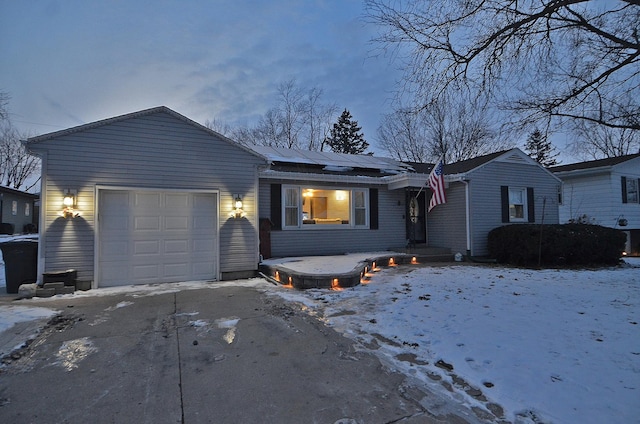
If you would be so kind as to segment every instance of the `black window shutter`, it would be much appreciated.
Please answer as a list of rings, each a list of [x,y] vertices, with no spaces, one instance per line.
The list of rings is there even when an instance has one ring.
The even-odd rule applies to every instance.
[[[379,227],[378,216],[379,212],[378,211],[378,189],[369,189],[369,215],[370,213],[369,219],[370,229],[378,229]]]
[[[528,217],[528,222],[533,223],[535,222],[535,207],[534,188],[528,186],[527,191],[527,195]]]
[[[627,203],[627,192],[626,181],[626,177],[622,176],[621,178],[622,196],[622,203]]]
[[[502,221],[503,223],[507,223],[510,221],[509,216],[509,193],[508,186],[501,186],[501,203],[502,217]]]
[[[271,184],[270,202],[271,216],[272,226],[272,230],[282,230],[282,191],[281,184]]]

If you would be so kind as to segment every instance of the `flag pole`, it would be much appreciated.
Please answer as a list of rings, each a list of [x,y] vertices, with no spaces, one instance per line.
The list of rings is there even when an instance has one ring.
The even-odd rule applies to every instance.
[[[421,186],[419,191],[417,195],[415,197],[417,198],[420,194],[425,186],[426,185],[428,184],[429,180],[428,178],[426,182],[426,183]],[[434,168],[443,160],[443,156],[442,154],[436,162],[435,161]]]

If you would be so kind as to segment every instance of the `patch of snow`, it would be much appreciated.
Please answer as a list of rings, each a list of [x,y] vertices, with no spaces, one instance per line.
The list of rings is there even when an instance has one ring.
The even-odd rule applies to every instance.
[[[352,253],[336,256],[319,256],[297,257],[278,258],[263,260],[261,264],[270,265],[282,265],[294,271],[303,273],[314,274],[333,274],[346,273],[352,271],[358,263],[367,259],[398,254],[397,252],[383,251],[379,252]]]
[[[640,355],[640,258],[626,258],[624,266],[595,270],[535,270],[469,265],[385,269],[375,274],[370,283],[341,291],[276,289],[269,291],[288,300],[295,300],[335,329],[358,342],[361,349],[370,351],[403,372],[430,387],[436,386],[445,392],[430,376],[436,375],[454,388],[454,396],[473,406],[479,405],[454,378],[453,374],[505,409],[506,418],[517,422],[590,423],[613,422],[634,422],[640,414],[640,368],[637,361]],[[451,373],[434,364],[439,361],[453,365]]]
[[[0,332],[3,332],[7,330],[17,323],[30,321],[41,318],[48,318],[58,313],[59,311],[41,307],[37,307],[16,305],[0,305]]]
[[[231,318],[225,318],[217,319],[215,322],[219,329],[220,328],[224,328],[226,329],[236,327],[239,321],[239,318],[233,317]]]
[[[107,311],[113,311],[117,309],[129,306],[134,304],[134,302],[127,301],[123,301],[116,304],[117,305],[104,309]]]
[[[206,327],[208,324],[209,323],[205,320],[197,320],[193,321],[189,321],[189,325],[193,327]]]

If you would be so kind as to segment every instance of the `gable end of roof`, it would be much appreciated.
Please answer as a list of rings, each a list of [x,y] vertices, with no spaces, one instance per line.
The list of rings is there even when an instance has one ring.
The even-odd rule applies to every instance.
[[[266,162],[269,160],[264,156],[238,143],[219,133],[208,128],[165,106],[159,106],[118,116],[97,121],[66,129],[29,138],[24,142],[28,149],[41,142],[85,131],[120,122],[128,120],[156,114],[163,113],[168,114],[177,119],[195,127],[232,145],[252,155],[261,158]]]

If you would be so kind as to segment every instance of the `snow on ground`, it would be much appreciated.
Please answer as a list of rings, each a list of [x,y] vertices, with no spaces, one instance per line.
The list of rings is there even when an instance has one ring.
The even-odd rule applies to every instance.
[[[56,310],[40,307],[17,305],[0,305],[0,333],[1,333],[7,330],[17,323],[31,321],[41,318],[47,318],[57,314]]]
[[[311,274],[325,274],[329,272],[335,274],[346,273],[351,271],[363,260],[380,256],[389,256],[390,251],[382,252],[350,253],[348,254],[328,257],[324,256],[290,257],[264,260],[262,263],[266,265],[281,265],[297,272],[301,272]]]
[[[640,413],[640,258],[628,258],[625,266],[598,270],[534,270],[462,264],[445,266],[405,267],[378,271],[369,284],[339,291],[324,290],[276,291],[286,299],[298,302],[338,331],[359,342],[362,349],[370,350],[389,363],[430,386],[439,385],[432,378],[435,373],[454,387],[453,396],[473,406],[478,403],[453,381],[454,374],[504,408],[507,420],[524,423],[570,423],[637,422]],[[450,373],[434,364],[440,360],[454,367]]]
[[[640,409],[640,258],[627,258],[624,266],[595,270],[534,270],[464,264],[386,268],[375,273],[368,284],[344,290],[294,290],[272,285],[260,278],[210,283],[195,282],[97,289],[64,296],[87,297],[128,293],[133,298],[183,290],[237,286],[253,287],[303,305],[303,309],[357,342],[360,348],[378,355],[382,361],[405,373],[413,379],[471,406],[484,407],[481,402],[467,394],[459,383],[460,379],[482,392],[491,401],[503,406],[507,420],[522,423],[638,423]],[[361,260],[379,255],[368,253],[332,257],[288,258],[278,262],[299,272],[320,273],[350,271]],[[0,305],[1,332],[20,320],[34,319],[56,312],[45,308],[47,299],[13,301],[11,307]],[[435,365],[439,360],[454,367],[451,372]],[[451,393],[444,389],[442,382],[450,383]]]

